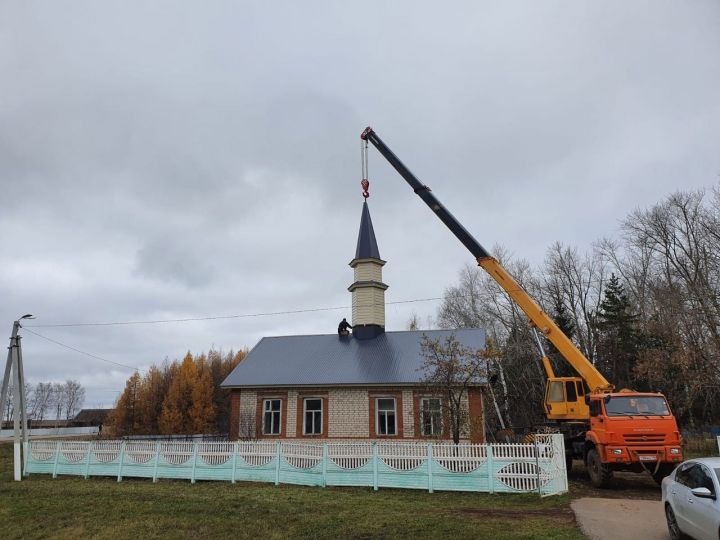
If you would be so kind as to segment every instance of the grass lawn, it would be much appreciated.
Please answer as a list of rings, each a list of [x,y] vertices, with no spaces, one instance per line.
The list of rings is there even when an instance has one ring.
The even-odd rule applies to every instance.
[[[577,527],[566,496],[541,499],[535,495],[489,495],[465,493],[430,493],[417,491],[382,489],[376,492],[366,488],[321,488],[250,483],[200,482],[193,485],[186,481],[158,481],[127,479],[120,483],[110,478],[91,478],[63,477],[53,480],[50,475],[33,475],[21,482],[12,482],[12,444],[0,444],[0,529],[2,538],[150,538],[154,537],[193,538],[245,537],[250,538],[397,538],[401,537],[583,539]]]

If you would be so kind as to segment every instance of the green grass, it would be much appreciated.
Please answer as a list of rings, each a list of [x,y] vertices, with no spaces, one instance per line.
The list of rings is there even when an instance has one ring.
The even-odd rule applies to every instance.
[[[428,493],[419,491],[382,489],[376,492],[366,488],[321,488],[244,483],[164,481],[154,484],[149,480],[125,480],[118,484],[114,479],[63,477],[53,480],[50,475],[32,475],[21,482],[12,482],[12,445],[0,444],[0,520],[3,538],[183,538],[405,538],[479,538],[578,539],[583,537],[576,525],[567,496],[540,499],[537,495],[491,495],[464,493]]]

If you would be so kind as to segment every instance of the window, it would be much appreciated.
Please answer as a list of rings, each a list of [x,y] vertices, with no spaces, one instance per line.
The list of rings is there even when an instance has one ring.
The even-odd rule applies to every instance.
[[[378,398],[376,401],[376,431],[377,435],[397,435],[396,424],[396,402],[394,398]]]
[[[600,400],[598,399],[591,399],[589,405],[589,410],[590,416],[595,417],[600,416],[601,412]]]
[[[263,403],[263,433],[267,435],[279,435],[281,432],[281,399],[266,399]]]
[[[696,465],[689,470],[690,484],[688,487],[692,489],[704,487],[708,489],[714,495],[715,490],[712,478],[708,473],[708,471],[701,465]]]
[[[620,397],[613,396],[610,400],[606,402],[605,408],[609,416],[631,416],[635,415],[648,416],[666,416],[670,414],[666,401],[663,397],[648,396]]]
[[[690,487],[691,482],[692,483],[690,475],[691,469],[693,469],[696,465],[692,463],[684,463],[679,466],[676,470],[675,475],[675,481],[680,484]]]
[[[563,402],[565,401],[562,381],[550,381],[548,384],[547,397],[547,401],[553,403]]]
[[[304,416],[303,433],[306,435],[318,435],[322,434],[323,412],[323,403],[321,398],[306,398],[304,401]]]
[[[421,425],[421,432],[423,436],[435,436],[440,435],[442,431],[441,424],[441,402],[439,398],[421,398],[421,415],[420,419]]]
[[[686,463],[679,466],[675,474],[675,481],[681,484],[689,487],[691,483],[690,472],[696,465],[692,463]]]
[[[576,402],[577,400],[576,388],[573,381],[566,381],[566,389],[567,401],[570,402]]]

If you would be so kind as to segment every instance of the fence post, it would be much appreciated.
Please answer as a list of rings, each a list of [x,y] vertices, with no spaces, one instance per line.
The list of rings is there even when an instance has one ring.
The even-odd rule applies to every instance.
[[[537,439],[537,435],[534,438],[534,447],[536,467],[536,472],[537,490],[539,495],[542,495],[541,480],[541,473],[539,455],[539,447]]]
[[[85,464],[84,479],[87,479],[89,476],[89,472],[90,462],[92,442],[88,442],[87,451],[86,463]]]
[[[156,483],[158,479],[157,476],[158,467],[160,451],[160,447],[161,443],[157,441],[156,446],[156,453],[154,465],[153,478],[153,483]]]
[[[432,443],[427,443],[427,457],[428,479],[428,489],[429,493],[433,493],[433,447]]]
[[[376,492],[378,489],[378,454],[377,443],[373,442],[373,473],[373,488]]]
[[[493,445],[488,443],[487,448],[487,457],[488,479],[488,493],[493,494],[495,490],[494,458]]]
[[[122,470],[124,461],[125,449],[126,441],[122,440],[121,447],[119,457],[119,466],[117,480],[119,482],[123,481],[122,480]]]
[[[23,464],[23,477],[28,477],[27,468],[29,458],[29,454],[30,442],[25,442],[23,445],[23,455],[24,459]]]
[[[232,464],[231,483],[234,484],[236,483],[236,470],[237,460],[238,448],[238,444],[236,441],[233,446],[234,453],[233,454]]]
[[[57,467],[59,458],[61,443],[62,445],[61,441],[57,441],[56,446],[55,456],[53,470],[52,478],[57,478]]]
[[[195,482],[196,465],[197,461],[198,445],[201,443],[194,442],[193,445],[193,459],[191,477],[191,483],[194,484]]]
[[[278,441],[276,444],[276,459],[275,482],[275,486],[279,485],[280,481],[280,470],[281,448],[281,442]]]
[[[328,444],[324,442],[323,446],[322,469],[322,487],[326,487],[327,483],[327,471],[328,449]]]

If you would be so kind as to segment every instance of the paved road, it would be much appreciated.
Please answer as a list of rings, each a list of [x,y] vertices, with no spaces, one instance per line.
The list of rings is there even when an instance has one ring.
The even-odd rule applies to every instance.
[[[665,540],[669,539],[662,505],[661,501],[591,498],[576,499],[571,503],[571,507],[582,530],[591,540],[617,540],[621,539],[644,540]]]

